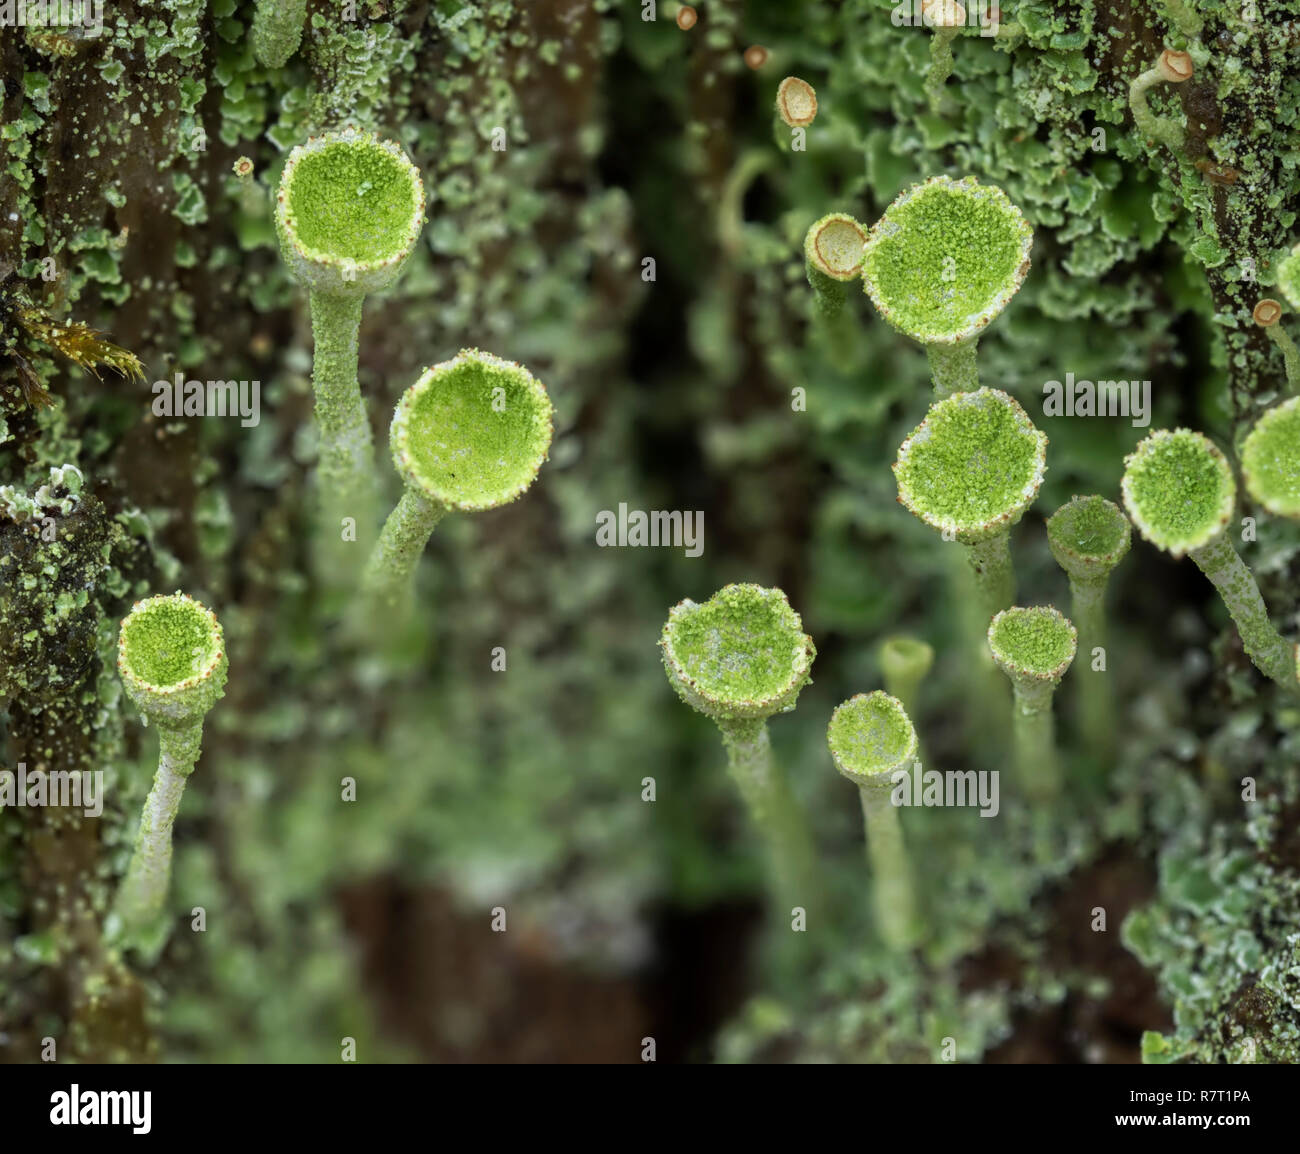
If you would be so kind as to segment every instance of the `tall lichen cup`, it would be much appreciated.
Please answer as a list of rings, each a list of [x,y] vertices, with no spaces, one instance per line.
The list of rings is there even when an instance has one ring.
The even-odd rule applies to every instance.
[[[1243,445],[1242,460],[1243,480],[1253,499],[1269,513],[1291,519],[1300,519],[1300,398],[1293,398],[1266,411],[1247,436]]]
[[[1078,630],[1085,660],[1075,679],[1080,681],[1080,721],[1090,747],[1103,762],[1113,756],[1115,734],[1114,697],[1106,677],[1110,670],[1107,658],[1108,637],[1105,598],[1110,575],[1131,549],[1131,524],[1116,504],[1095,495],[1074,497],[1047,520],[1047,536],[1052,555],[1068,576],[1072,596],[1071,617]],[[1095,660],[1098,650],[1102,650],[1100,667]]]
[[[672,608],[659,642],[669,683],[686,704],[715,721],[724,737],[730,773],[769,849],[778,897],[788,910],[799,906],[811,912],[822,905],[810,831],[782,772],[772,761],[766,720],[773,715],[792,710],[802,689],[808,684],[816,649],[782,591],[749,584],[729,584],[702,605],[687,599]]]
[[[1175,557],[1189,556],[1215,586],[1239,631],[1246,652],[1259,671],[1293,692],[1298,689],[1295,651],[1272,624],[1256,581],[1230,541],[1227,529],[1235,509],[1236,487],[1231,467],[1218,447],[1197,431],[1182,429],[1153,431],[1127,458],[1122,488],[1125,507],[1143,538]]]
[[[1049,800],[1060,792],[1061,774],[1056,747],[1052,700],[1056,689],[1073,660],[1077,649],[1077,631],[1068,619],[1051,607],[1022,608],[1014,607],[997,614],[988,629],[988,641],[995,663],[1008,675],[1014,691],[1013,724],[1016,772],[1027,797],[1037,800]]]
[[[884,940],[897,950],[911,947],[920,940],[922,928],[918,917],[913,882],[900,822],[890,796],[901,775],[910,775],[916,763],[918,746],[915,730],[900,700],[878,690],[868,695],[858,694],[835,709],[828,727],[828,744],[837,771],[858,787],[864,822],[868,855],[872,871],[876,916]]]
[[[920,687],[933,665],[935,654],[934,648],[923,640],[903,635],[885,638],[878,647],[878,658],[882,674],[888,693],[899,700],[909,716],[918,716]]]
[[[406,605],[415,567],[437,523],[449,512],[481,512],[513,502],[531,486],[548,454],[553,432],[552,406],[545,387],[522,366],[472,348],[426,370],[404,394],[395,409],[389,436],[394,465],[406,484],[403,496],[386,521],[363,577],[364,603],[370,611],[388,612]]]
[[[320,442],[318,480],[323,541],[338,543],[325,549],[320,570],[330,585],[347,585],[357,569],[350,561],[361,556],[371,537],[376,510],[376,474],[371,429],[357,378],[359,334],[364,297],[393,285],[409,259],[424,222],[424,186],[418,171],[398,144],[350,127],[314,138],[292,150],[284,167],[277,192],[275,219],[282,257],[295,278],[309,290],[314,346],[313,383]],[[353,519],[357,545],[348,546],[343,522]]]
[[[1002,190],[969,177],[959,180],[940,175],[903,192],[872,228],[865,245],[862,264],[864,288],[878,311],[890,325],[927,348],[936,394],[941,398],[979,388],[976,352],[979,335],[1000,314],[1020,288],[1029,269],[1033,232],[1021,213]]]
[[[144,805],[133,855],[115,900],[108,936],[122,944],[153,952],[164,942],[169,928],[163,914],[169,883],[172,852],[172,831],[186,781],[195,768],[200,752],[204,717],[224,692],[228,666],[222,629],[213,612],[197,601],[179,592],[138,601],[122,624],[119,635],[118,670],[127,696],[159,734],[160,757],[153,785]]]
[[[1015,582],[1009,547],[1010,532],[1036,497],[1045,474],[1047,437],[1036,429],[1022,407],[1006,393],[986,388],[970,393],[961,393],[932,405],[926,417],[901,445],[894,467],[899,501],[923,522],[966,547],[977,582],[981,615],[984,622],[1015,600]]]

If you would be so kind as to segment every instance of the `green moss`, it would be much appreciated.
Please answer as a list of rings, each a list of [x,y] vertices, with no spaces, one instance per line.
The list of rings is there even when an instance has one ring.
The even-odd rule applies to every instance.
[[[1009,609],[999,614],[989,626],[989,644],[995,658],[1001,666],[1011,672],[1043,680],[1059,681],[1074,658],[1078,636],[1070,622],[1055,609],[1043,607]]]
[[[879,311],[896,328],[921,343],[952,343],[975,336],[1003,310],[1026,276],[1033,233],[1020,212],[1000,189],[979,184],[973,177],[958,181],[941,175],[908,190],[896,200],[872,229],[863,254],[864,287]]]
[[[894,467],[900,500],[916,515],[936,529],[955,533],[960,540],[972,542],[984,539],[1018,521],[1037,494],[1045,472],[1046,436],[1036,429],[1020,405],[1006,393],[986,388],[973,393],[960,394],[936,404],[900,448]]]
[[[728,716],[764,716],[791,707],[806,682],[815,650],[810,639],[803,633],[801,620],[781,591],[750,584],[728,585],[703,604],[685,601],[674,607],[660,641],[671,681],[688,702],[703,711]]]
[[[1234,509],[1236,488],[1232,472],[1222,453],[1204,436],[1191,430],[1158,430],[1143,440],[1127,460],[1122,486],[1125,505],[1135,525],[1148,541],[1177,556],[1205,545],[1223,532]]]
[[[1263,415],[1247,437],[1242,450],[1242,468],[1245,485],[1253,498],[1268,511],[1277,515],[1295,518],[1300,517],[1300,398],[1294,398],[1271,409]]]
[[[516,498],[529,487],[546,458],[552,435],[552,407],[545,389],[523,366],[474,350],[463,350],[454,360],[429,368],[404,396],[395,413],[392,430],[393,459],[402,475],[431,499],[449,507],[467,511],[492,508]]]
[[[916,755],[917,743],[915,731],[901,702],[885,693],[878,691],[865,695],[859,694],[838,706],[832,716],[828,729],[828,744],[839,771],[852,779],[871,778],[897,769]]]

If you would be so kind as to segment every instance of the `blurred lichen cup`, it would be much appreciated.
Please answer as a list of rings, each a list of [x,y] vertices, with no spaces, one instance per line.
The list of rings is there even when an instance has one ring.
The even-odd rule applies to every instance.
[[[961,393],[932,405],[925,418],[900,447],[894,470],[900,502],[926,524],[966,546],[976,578],[983,621],[1015,601],[1015,583],[1009,547],[1009,533],[1036,497],[1045,474],[1047,438],[1032,423],[1022,407],[1006,393],[986,388],[970,393]]]
[[[832,213],[815,222],[806,234],[804,248],[806,274],[814,292],[814,297],[819,313],[828,317],[836,315],[842,308],[847,296],[847,285],[861,276],[863,251],[867,233],[865,228],[851,216],[841,213]]]
[[[144,804],[133,855],[116,897],[107,927],[110,940],[153,956],[163,946],[169,927],[164,914],[172,857],[172,831],[186,781],[195,768],[201,750],[203,719],[224,692],[228,666],[222,628],[211,610],[180,592],[138,601],[120,627],[118,667],[125,693],[159,734],[159,761],[152,788]]]
[[[409,596],[415,567],[437,523],[449,512],[475,512],[493,509],[514,501],[531,486],[548,455],[553,431],[553,408],[545,387],[523,366],[472,348],[426,370],[398,401],[390,427],[390,446],[395,467],[405,483],[403,495],[386,522],[365,571],[363,586],[370,609],[400,607]]]
[[[1242,452],[1243,479],[1248,492],[1258,504],[1272,514],[1292,519],[1300,519],[1300,398],[1293,398],[1265,412],[1246,437]]]
[[[1230,465],[1218,447],[1200,433],[1182,428],[1152,432],[1127,458],[1122,487],[1125,508],[1144,539],[1177,558],[1188,555],[1215,586],[1239,631],[1246,652],[1258,669],[1279,684],[1293,691],[1297,689],[1296,651],[1274,628],[1254,577],[1235,550],[1227,531],[1235,508],[1236,486]]]
[[[894,948],[905,949],[917,943],[921,936],[912,877],[899,819],[890,794],[915,767],[919,745],[913,725],[900,700],[878,690],[870,694],[859,694],[838,706],[832,715],[827,734],[828,745],[837,771],[858,787],[872,873],[876,914],[883,938]]]
[[[772,715],[792,710],[802,689],[808,684],[816,649],[782,591],[750,584],[727,585],[702,605],[687,599],[672,608],[659,642],[668,680],[685,703],[714,720],[724,737],[730,772],[770,849],[778,895],[783,902],[810,910],[821,902],[810,833],[784,776],[772,762],[766,720]]]
[[[350,127],[315,137],[291,150],[277,190],[275,219],[282,257],[289,270],[309,290],[314,345],[313,374],[316,420],[320,437],[318,475],[322,550],[317,563],[321,577],[329,586],[350,586],[376,520],[376,475],[371,428],[357,378],[359,336],[364,295],[392,286],[411,255],[424,222],[424,189],[420,174],[398,144]]]
[[[1276,284],[1292,308],[1300,309],[1300,245],[1296,245],[1278,264],[1276,270]]]
[[[927,348],[937,396],[942,397],[978,389],[976,350],[980,334],[1003,310],[1022,285],[1029,268],[1033,233],[1020,211],[1000,188],[980,184],[973,176],[958,180],[942,175],[909,188],[894,201],[871,230],[865,244],[862,264],[864,288],[875,307],[890,325]]]
[[[1074,659],[1077,648],[1077,633],[1072,623],[1052,607],[1023,608],[1012,607],[995,616],[988,629],[988,641],[994,660],[1012,682],[1014,698],[1012,721],[1017,774],[1027,797],[1048,801],[1060,792],[1061,776],[1055,744],[1055,731],[1052,701],[1055,690]]]

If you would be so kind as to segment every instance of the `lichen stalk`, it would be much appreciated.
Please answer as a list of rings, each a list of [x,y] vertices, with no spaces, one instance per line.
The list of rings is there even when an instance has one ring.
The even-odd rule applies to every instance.
[[[436,526],[448,511],[445,507],[429,499],[412,487],[407,487],[397,505],[387,519],[365,569],[362,585],[365,596],[373,607],[396,607],[410,594],[416,566]]]
[[[932,376],[936,399],[945,399],[957,393],[976,391],[979,387],[979,377],[977,359],[978,339],[972,339],[951,344],[932,342],[925,345]]]
[[[1010,529],[1005,529],[987,538],[964,546],[974,576],[981,617],[985,621],[1014,603],[1016,595],[1016,583],[1010,548]]]
[[[891,787],[887,779],[858,787],[866,837],[866,848],[873,879],[873,899],[882,937],[894,949],[908,949],[919,940],[919,925],[913,880],[897,810],[890,800]]]

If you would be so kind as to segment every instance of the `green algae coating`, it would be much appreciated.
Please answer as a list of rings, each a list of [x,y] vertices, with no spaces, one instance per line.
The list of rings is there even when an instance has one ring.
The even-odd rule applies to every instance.
[[[837,707],[828,726],[827,741],[837,768],[841,773],[854,778],[875,777],[905,766],[917,753],[917,738],[914,728],[901,702],[884,692],[876,691],[867,695],[857,695]]]
[[[1021,406],[1006,393],[986,388],[956,395],[932,406],[926,417],[903,444],[893,467],[902,504],[935,529],[952,531],[967,544],[986,539],[1019,520],[1037,494],[1045,472],[1046,435],[1036,429]]]
[[[810,639],[803,633],[801,621],[782,591],[749,584],[727,585],[703,605],[687,600],[672,609],[660,643],[671,682],[688,704],[715,717],[764,716],[791,707],[806,682],[815,650]]]
[[[1300,398],[1295,398],[1269,410],[1261,417],[1245,440],[1242,456],[1242,469],[1245,484],[1253,499],[1272,514],[1300,519]]]
[[[848,214],[835,213],[822,218],[809,229],[805,239],[805,256],[807,263],[824,275],[838,281],[850,281],[860,276],[866,229]]]
[[[1293,308],[1300,309],[1300,244],[1278,263],[1276,274],[1278,287]]]
[[[1048,607],[1013,608],[998,614],[991,623],[988,636],[990,647],[997,663],[1009,673],[1025,675],[1035,679],[1058,681],[1072,662],[1077,647],[1077,634],[1072,624],[1056,610]]]
[[[289,192],[288,208],[296,223],[297,236],[308,249],[355,262],[382,261],[401,254],[407,246],[411,220],[412,182],[409,167],[397,156],[361,143],[339,142],[304,157],[298,164]]]
[[[463,350],[455,359],[429,368],[399,401],[392,423],[391,437],[394,461],[401,476],[432,500],[454,510],[473,511],[488,509],[513,501],[530,486],[548,453],[552,435],[552,406],[544,387],[522,366],[476,350]]]
[[[973,338],[1002,311],[1023,282],[1029,266],[1032,231],[1016,206],[996,187],[981,185],[972,178],[956,181],[946,177],[936,177],[903,193],[871,230],[863,257],[864,288],[883,317],[898,330],[922,343],[952,343]]]
[[[1047,526],[1049,546],[1055,559],[1073,579],[1086,581],[1102,579],[1127,555],[1131,545],[1131,524],[1114,502],[1095,496],[1075,496],[1048,519]]]
[[[1203,546],[1223,532],[1232,514],[1237,490],[1230,466],[1216,446],[1201,434],[1188,429],[1157,430],[1140,443],[1127,460],[1122,486],[1124,504],[1135,525],[1147,540],[1177,557]]]

